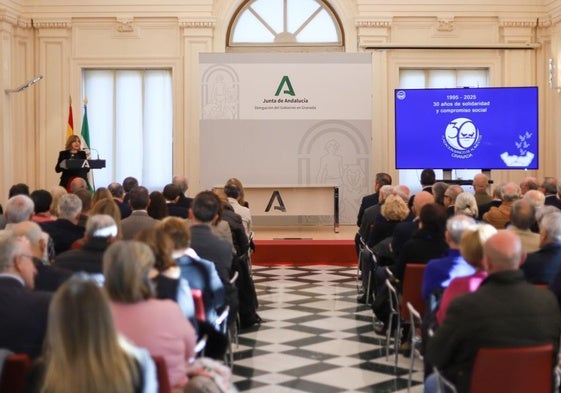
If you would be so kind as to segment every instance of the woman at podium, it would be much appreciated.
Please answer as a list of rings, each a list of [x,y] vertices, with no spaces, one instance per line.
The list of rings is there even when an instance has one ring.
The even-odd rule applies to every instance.
[[[65,188],[70,192],[70,184],[74,178],[79,177],[83,178],[88,183],[87,174],[89,170],[89,166],[83,167],[82,165],[87,158],[85,151],[81,149],[81,141],[79,135],[70,135],[66,141],[65,150],[59,152],[59,154],[55,170],[58,173],[62,172],[60,179],[59,185]]]

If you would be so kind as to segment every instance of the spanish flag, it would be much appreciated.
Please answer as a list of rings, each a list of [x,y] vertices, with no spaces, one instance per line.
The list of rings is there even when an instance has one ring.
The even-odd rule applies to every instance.
[[[70,137],[74,133],[73,126],[73,121],[72,102],[70,95],[69,98],[69,110],[67,127],[67,131],[66,138]]]

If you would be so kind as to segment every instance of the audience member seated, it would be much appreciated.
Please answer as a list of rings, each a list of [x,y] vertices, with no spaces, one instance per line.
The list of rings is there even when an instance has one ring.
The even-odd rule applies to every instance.
[[[80,177],[74,177],[70,183],[70,192],[75,195],[78,190],[89,190],[88,184],[87,184],[86,180]]]
[[[219,204],[217,216],[212,222],[210,226],[212,233],[216,236],[226,241],[231,247],[232,253],[235,254],[235,247],[234,247],[232,231],[231,232],[230,226],[227,222],[223,220],[223,211],[224,211],[222,201]]]
[[[475,270],[463,257],[460,253],[460,242],[465,231],[471,228],[475,225],[475,220],[471,217],[464,215],[456,215],[449,218],[446,223],[445,239],[449,247],[444,257],[440,258],[432,259],[428,262],[424,273],[422,287],[422,296],[426,304],[430,305],[431,296],[436,294],[436,298],[440,300],[442,290],[446,288],[452,279],[473,274]]]
[[[223,307],[226,302],[225,289],[213,263],[200,258],[193,249],[189,248],[190,238],[190,233],[186,221],[176,217],[167,217],[156,226],[160,228],[170,236],[173,242],[173,251],[172,256],[179,266],[181,271],[181,277],[185,278],[192,289],[201,289],[203,296],[203,301],[205,306],[206,320],[213,325],[217,317],[216,310]]]
[[[61,196],[67,194],[67,192],[65,188],[61,186],[53,186],[49,191],[51,194],[52,198],[52,202],[49,210],[54,220],[57,218],[58,212],[58,202]]]
[[[444,206],[445,204],[445,193],[447,189],[448,189],[450,185],[444,182],[438,182],[434,183],[431,189],[434,200],[434,202],[439,204],[440,205]]]
[[[374,193],[367,195],[362,198],[357,217],[357,226],[361,226],[363,215],[366,209],[373,206],[379,204],[380,200],[380,189],[385,185],[391,186],[392,182],[392,179],[390,175],[386,173],[380,172],[375,175]]]
[[[37,273],[34,280],[35,284],[34,289],[38,291],[44,291],[53,292],[57,290],[63,282],[64,282],[72,275],[73,271],[49,265],[45,257],[47,253],[47,242],[40,227],[37,223],[30,221],[24,221],[10,227],[13,234],[17,236],[24,236],[29,241],[30,245],[31,253]]]
[[[475,271],[472,275],[461,277],[457,277],[452,280],[444,291],[438,306],[436,317],[439,326],[445,317],[448,306],[453,299],[458,296],[467,293],[475,292],[481,283],[487,276],[486,268],[483,263],[483,247],[488,238],[497,233],[497,230],[492,226],[488,224],[478,224],[474,227],[466,230],[461,238],[460,247],[460,252],[464,259],[473,267]]]
[[[169,299],[177,302],[186,318],[189,320],[196,329],[197,325],[195,315],[195,308],[189,284],[185,279],[181,277],[181,271],[177,263],[172,257],[173,243],[170,237],[164,232],[162,228],[156,227],[155,228],[142,230],[134,239],[148,245],[151,249],[155,258],[155,264],[149,276],[155,286],[157,299]]]
[[[450,217],[455,214],[455,205],[457,197],[464,192],[461,186],[457,185],[450,185],[446,190],[444,196],[444,206],[447,210],[447,216]]]
[[[78,225],[85,228],[90,212],[92,205],[92,196],[89,190],[85,189],[81,189],[76,191],[75,195],[79,197],[82,203],[82,208],[78,220]]]
[[[19,194],[12,197],[8,200],[4,214],[6,221],[5,229],[12,229],[13,225],[31,220],[33,215],[34,207],[32,199],[28,196],[24,194]],[[42,238],[44,239],[46,246],[45,253],[41,258],[44,263],[49,263],[54,259],[55,251],[53,239],[46,232],[42,232]]]
[[[139,186],[134,188],[128,193],[129,197],[129,203],[132,209],[132,212],[130,216],[122,220],[123,239],[130,240],[134,238],[141,230],[152,228],[158,221],[148,215],[147,210],[149,203],[149,195],[148,191],[145,187]]]
[[[387,197],[393,193],[393,187],[389,185],[384,185],[379,189],[378,194],[378,203],[365,209],[363,213],[358,233],[365,242],[370,235],[377,217],[380,215],[382,205]],[[359,246],[357,243],[357,247]]]
[[[545,177],[539,189],[544,193],[545,197],[545,205],[549,205],[557,207],[559,209],[561,209],[561,201],[558,197],[558,183],[556,178],[552,177]]]
[[[181,192],[179,196],[179,200],[177,201],[177,205],[186,208],[188,211],[191,206],[192,198],[186,196],[185,194],[188,189],[188,180],[185,176],[175,175],[172,180],[172,183],[179,186]]]
[[[94,204],[91,210],[91,215],[106,214],[111,216],[115,222],[117,226],[118,234],[117,232],[116,240],[122,240],[122,223],[121,214],[120,210],[117,205],[111,198],[107,199],[101,200]]]
[[[181,194],[181,190],[178,185],[171,183],[165,186],[162,193],[166,201],[167,206],[169,215],[178,217],[183,218],[188,218],[188,209],[182,206],[178,205],[178,202]]]
[[[201,257],[214,263],[219,276],[226,291],[227,304],[230,306],[230,316],[235,319],[237,314],[238,306],[238,295],[236,286],[231,283],[230,279],[232,275],[232,261],[233,257],[231,245],[222,239],[214,235],[211,230],[211,224],[218,216],[218,211],[220,204],[218,197],[211,191],[202,191],[194,199],[189,213],[191,238],[190,247]]]
[[[106,199],[113,199],[113,197],[111,193],[108,188],[102,187],[98,187],[95,191],[92,197],[92,206],[94,205],[101,200]]]
[[[454,215],[462,214],[473,218],[477,220],[479,216],[478,207],[475,197],[471,193],[465,192],[461,192],[456,198],[454,206]]]
[[[385,200],[380,210],[380,214],[373,224],[372,231],[371,229],[370,234],[366,239],[366,243],[369,247],[373,247],[381,241],[393,235],[393,232],[397,224],[405,220],[409,216],[410,212],[406,202],[399,195],[389,195]]]
[[[103,270],[102,262],[104,252],[115,239],[117,235],[117,227],[115,221],[111,216],[103,214],[97,214],[90,217],[87,223],[85,234],[85,242],[82,248],[69,250],[58,255],[55,259],[55,266],[67,269],[76,272],[80,272],[101,275]]]
[[[472,184],[474,191],[474,196],[477,204],[478,210],[482,206],[488,204],[492,201],[492,197],[488,194],[489,184],[489,180],[487,176],[483,173],[479,173],[474,176]]]
[[[30,192],[29,187],[27,184],[23,183],[19,183],[12,185],[9,190],[9,198],[10,198],[17,195],[23,195],[30,196]]]
[[[524,274],[529,283],[554,284],[554,279],[561,268],[561,211],[556,211],[543,217],[540,223],[539,250],[528,254],[525,262],[521,265],[521,269]],[[561,283],[555,283],[555,285],[559,284],[561,289]]]
[[[536,210],[544,206],[545,204],[545,196],[541,191],[537,190],[529,190],[524,194],[523,199],[526,200],[532,204]]]
[[[49,222],[44,222],[40,224],[42,229],[50,235],[54,242],[55,253],[58,254],[70,249],[73,242],[83,237],[85,229],[78,225],[78,219],[80,215],[82,207],[82,203],[78,196],[74,194],[67,194],[60,197],[58,204],[58,209],[57,220]]]
[[[484,214],[489,211],[492,207],[498,207],[502,203],[501,194],[501,190],[505,183],[501,182],[502,183],[496,183],[493,188],[492,193],[492,199],[490,203],[481,205],[478,205],[479,215],[479,219],[481,220]]]
[[[0,348],[4,348],[17,353],[27,353],[32,359],[40,354],[46,329],[48,310],[51,297],[51,293],[39,291],[33,291],[36,271],[29,242],[26,238],[14,235],[10,230],[0,232],[0,300],[0,319],[2,326],[0,330]]]
[[[232,178],[226,182],[224,188],[224,192],[227,196],[230,204],[236,213],[240,215],[247,235],[249,237],[252,230],[252,222],[251,213],[248,207],[243,206],[239,203],[239,199],[241,194],[241,189]]]
[[[117,334],[108,299],[104,291],[92,282],[78,278],[73,278],[62,286],[53,297],[49,315],[43,355],[34,362],[28,375],[25,389],[28,393],[51,392],[97,392],[118,393],[157,392],[157,382],[155,366],[147,350],[138,348]]]
[[[147,211],[148,215],[153,218],[157,220],[161,220],[164,218],[169,216],[168,208],[164,195],[159,191],[154,191],[149,194],[149,198],[150,202]]]
[[[537,251],[540,246],[540,235],[531,231],[532,225],[537,225],[535,215],[536,209],[527,199],[521,199],[516,201],[512,204],[511,211],[510,223],[507,227],[507,229],[517,234],[521,240],[524,253],[531,253]]]
[[[236,256],[239,257],[247,255],[249,248],[249,239],[246,235],[241,216],[234,212],[234,211],[228,200],[228,198],[221,189],[213,190],[221,202],[222,212],[221,218],[229,225]]]
[[[533,190],[538,190],[539,188],[538,180],[534,177],[528,176],[523,179],[520,184],[521,194],[522,195],[526,195],[527,192]]]
[[[425,205],[435,202],[434,201],[433,195],[424,191],[422,191],[416,195],[415,200],[411,209],[412,213],[416,216],[410,221],[405,221],[397,224],[394,230],[391,243],[391,248],[396,258],[399,255],[404,244],[408,241],[419,228],[419,216],[422,209]]]
[[[123,201],[128,204],[129,196],[129,192],[134,188],[139,186],[139,183],[137,179],[131,176],[128,176],[123,180],[122,185],[124,190],[124,194]]]
[[[433,169],[427,168],[422,170],[420,177],[420,182],[422,189],[421,191],[425,191],[431,194],[433,193],[433,186],[436,182],[436,175]],[[416,195],[414,195],[409,199],[408,206],[412,209]],[[436,199],[433,200],[436,202]]]
[[[122,219],[126,218],[132,214],[132,210],[129,204],[123,201],[124,197],[124,188],[120,183],[114,182],[108,185],[108,190],[115,203],[116,203],[120,210]]]
[[[410,263],[427,263],[429,260],[443,256],[448,248],[444,235],[446,224],[446,212],[443,206],[433,203],[423,206],[419,216],[419,228],[405,244],[396,259],[396,263],[391,268],[396,279],[403,285],[403,278],[406,265]]]
[[[155,259],[153,253],[147,245],[137,241],[118,241],[110,246],[104,255],[103,268],[105,279],[104,286],[111,300],[111,307],[117,330],[137,345],[146,348],[152,356],[163,356],[167,365],[170,382],[174,389],[184,389],[188,382],[188,378],[186,374],[189,359],[195,355],[196,334],[194,328],[184,316],[177,303],[170,300],[155,299],[155,293],[149,277],[150,272],[154,267]]]
[[[488,269],[489,275],[483,282],[477,291],[454,299],[448,308],[447,315],[433,337],[429,340],[426,355],[427,361],[441,371],[444,377],[456,386],[459,393],[469,393],[473,366],[479,348],[506,347],[517,347],[552,343],[554,347],[554,359],[557,359],[561,329],[561,317],[557,301],[551,292],[527,283],[519,267],[523,254],[520,241],[516,234],[502,229],[487,240],[484,246],[484,263]],[[424,391],[430,393],[437,391],[437,378],[432,373],[425,382]]]
[[[32,220],[38,223],[49,221],[53,221],[55,218],[51,215],[50,211],[50,207],[53,199],[51,194],[47,190],[39,189],[34,191],[29,195],[34,203],[34,213],[32,217]]]
[[[492,225],[497,229],[505,229],[508,222],[510,222],[510,217],[511,207],[514,202],[520,198],[520,187],[516,184],[511,182],[504,184],[500,191],[501,203],[498,207],[492,207],[482,216],[482,220]]]

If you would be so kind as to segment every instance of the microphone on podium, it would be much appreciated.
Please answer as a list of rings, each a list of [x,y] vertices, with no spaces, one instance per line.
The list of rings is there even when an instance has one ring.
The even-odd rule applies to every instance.
[[[91,152],[95,152],[97,156],[96,160],[97,159],[99,159],[99,151],[97,149],[89,148],[84,148],[82,149],[86,151],[87,152],[89,152],[88,155],[91,156]]]

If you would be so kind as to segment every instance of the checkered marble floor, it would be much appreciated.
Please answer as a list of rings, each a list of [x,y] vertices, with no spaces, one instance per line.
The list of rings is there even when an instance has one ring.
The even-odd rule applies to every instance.
[[[372,325],[372,312],[369,306],[356,303],[356,269],[333,266],[275,267],[253,266],[254,278],[260,304],[258,313],[265,321],[261,326],[243,330],[239,333],[239,346],[234,345],[234,381],[240,392],[265,393],[312,392],[316,393],[389,392],[406,392],[409,364],[410,359],[399,355],[398,368],[394,367],[392,353],[386,361],[384,346],[385,339],[375,334]],[[422,393],[422,363],[416,360],[411,392]]]

